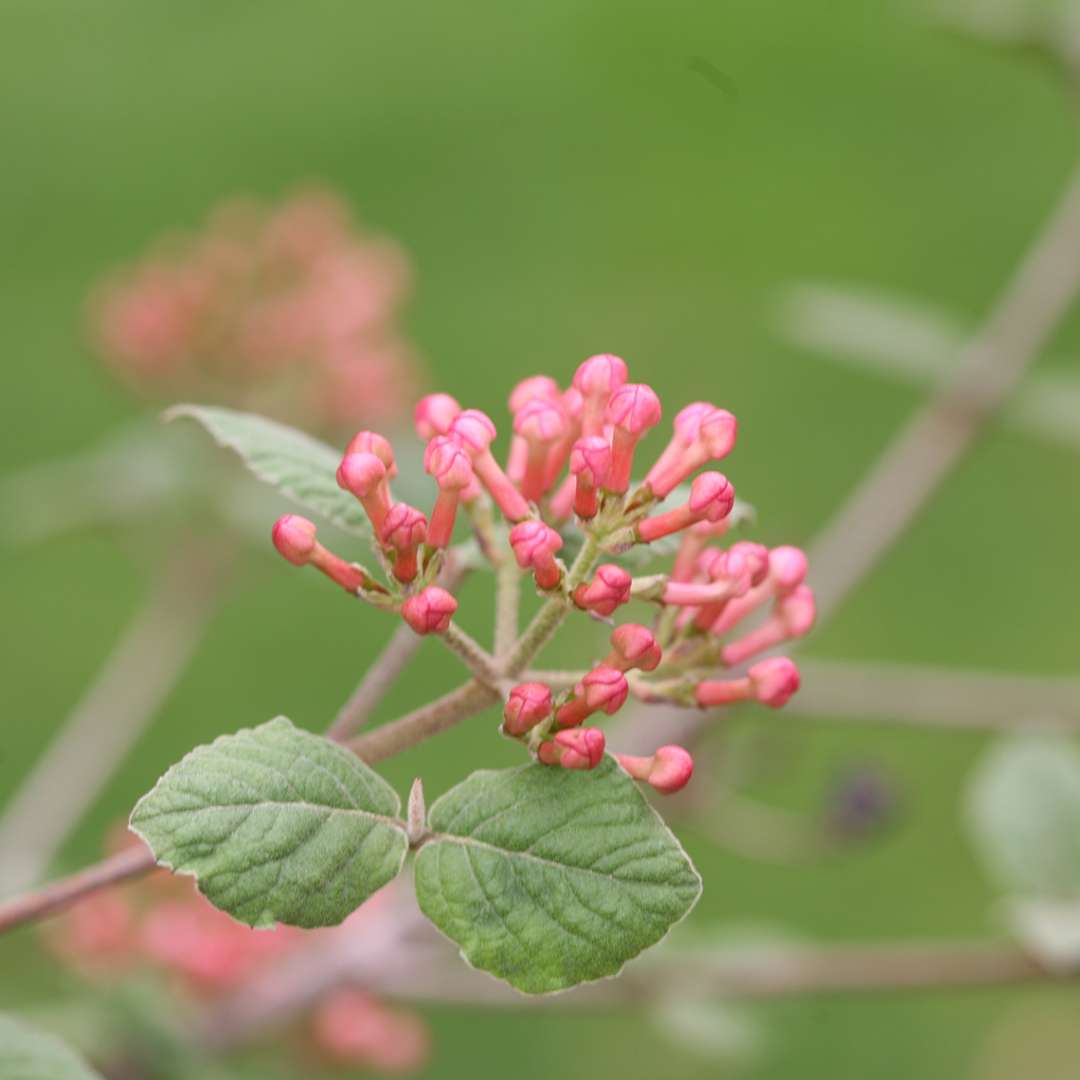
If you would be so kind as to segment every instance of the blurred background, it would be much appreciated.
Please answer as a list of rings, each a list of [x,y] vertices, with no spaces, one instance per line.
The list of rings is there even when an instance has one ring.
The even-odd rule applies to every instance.
[[[1056,201],[1076,158],[1075,112],[1065,77],[1035,49],[1001,49],[952,30],[905,0],[689,3],[394,5],[228,0],[166,4],[6,0],[0,11],[0,403],[0,476],[21,501],[3,501],[0,807],[9,799],[101,667],[158,574],[178,528],[199,531],[200,516],[97,522],[89,512],[63,528],[37,528],[41,502],[60,499],[55,473],[27,471],[89,451],[169,402],[135,395],[98,360],[87,329],[88,303],[102,280],[173,229],[199,229],[221,202],[244,196],[275,202],[316,184],[340,194],[364,232],[396,241],[412,269],[397,321],[420,383],[502,418],[510,386],[537,371],[565,380],[588,354],[616,352],[670,404],[710,399],[739,415],[741,443],[725,469],[757,511],[756,540],[806,545],[927,393],[925,386],[831,363],[799,345],[780,314],[791,286],[810,278],[914,298],[966,328],[978,326]],[[695,818],[677,828],[707,884],[692,924],[704,934],[741,926],[817,942],[1000,938],[994,888],[963,824],[963,792],[990,736],[925,726],[861,724],[837,717],[747,713],[730,720],[731,730],[772,747],[754,797],[813,819],[853,773],[888,787],[889,821],[861,843],[790,858],[729,841]],[[634,1012],[572,1013],[421,1007],[433,1047],[422,1076],[669,1076],[945,1078],[1069,1075],[1080,1046],[1073,988],[1031,988],[800,998],[741,1006],[726,1018],[753,1037],[684,1039],[681,1049]],[[1077,675],[1080,499],[1076,448],[992,426],[877,570],[803,648],[809,659],[919,664],[1051,676]],[[99,859],[106,834],[167,766],[200,742],[283,713],[310,729],[323,729],[385,638],[385,621],[280,565],[268,542],[236,553],[225,591],[176,686],[54,860],[55,872]],[[27,929],[0,942],[0,1006],[61,1029],[82,985]],[[481,720],[386,763],[382,771],[401,793],[421,774],[431,800],[473,767],[517,760]],[[423,677],[403,680],[379,709],[385,720],[451,686],[456,662],[433,645],[423,648]],[[259,1047],[232,1060],[223,1076],[322,1076],[321,1067]],[[1075,375],[1080,325],[1069,317],[1034,370],[1043,375]],[[485,629],[487,584],[470,582],[462,606],[469,628]],[[224,454],[208,456],[211,472],[231,475],[235,463]],[[561,641],[551,665],[574,662],[574,642]]]

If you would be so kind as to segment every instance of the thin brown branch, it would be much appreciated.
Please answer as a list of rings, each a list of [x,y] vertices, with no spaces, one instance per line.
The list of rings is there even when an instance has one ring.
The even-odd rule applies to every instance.
[[[1021,263],[978,334],[966,345],[957,368],[901,431],[812,545],[810,556],[819,620],[826,619],[894,544],[973,443],[982,427],[1001,407],[1073,303],[1080,284],[1080,171],[1071,176],[1059,205]]]
[[[501,660],[507,656],[518,636],[519,628],[519,610],[521,586],[521,574],[513,558],[506,557],[497,570],[494,646],[495,654]]]
[[[460,658],[465,665],[477,679],[493,690],[497,690],[502,679],[496,660],[470,635],[453,621],[442,634],[438,635],[440,641]]]
[[[370,764],[386,759],[442,732],[498,702],[499,694],[475,680],[471,680],[440,698],[393,721],[369,731],[350,742],[349,747],[362,759]]]
[[[327,732],[327,737],[336,741],[345,741],[363,726],[393,684],[415,655],[423,640],[406,624],[402,624],[394,632],[382,652],[374,661],[353,693],[342,706]]]
[[[37,921],[66,909],[84,897],[103,889],[143,875],[155,869],[156,863],[150,850],[141,844],[125,850],[77,873],[40,888],[0,903],[0,934],[29,922]]]
[[[175,686],[201,639],[222,595],[224,557],[219,542],[213,553],[190,543],[178,549],[162,571],[143,607],[136,613],[94,681],[8,803],[0,823],[0,881],[11,891],[27,888],[41,880],[57,851]]]

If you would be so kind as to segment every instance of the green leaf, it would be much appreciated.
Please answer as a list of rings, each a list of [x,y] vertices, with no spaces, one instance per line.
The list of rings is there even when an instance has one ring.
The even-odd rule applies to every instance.
[[[978,847],[990,869],[1006,889],[1018,894],[1046,898],[1080,897],[1080,752],[1072,741],[1060,736],[1018,735],[997,742],[978,769],[969,794],[968,817]]]
[[[54,1036],[27,1025],[5,1014],[0,1014],[0,1080],[101,1080],[100,1074],[92,1070],[64,1043]]]
[[[305,433],[266,418],[222,407],[184,404],[171,408],[165,416],[169,419],[187,417],[198,421],[219,444],[235,451],[254,475],[306,508],[352,533],[370,540],[372,536],[370,524],[359,502],[336,484],[336,473],[341,455],[330,447]]]
[[[263,725],[218,738],[212,744],[195,749],[170,769],[134,808],[130,827],[148,843],[159,863],[177,872],[196,876],[199,890],[215,905],[249,926],[270,927],[277,921],[307,928],[336,925],[400,872],[408,847],[404,823],[399,820],[400,799],[389,785],[351,753],[321,737],[295,728],[287,718],[279,717]]]
[[[625,963],[659,940],[690,911],[701,892],[701,880],[680,845],[626,773],[608,756],[595,771],[579,772],[532,765],[509,770],[477,772],[432,804],[428,821],[434,837],[421,847],[416,862],[416,892],[421,909],[441,931],[459,945],[466,961],[528,993],[552,992],[618,973]]]

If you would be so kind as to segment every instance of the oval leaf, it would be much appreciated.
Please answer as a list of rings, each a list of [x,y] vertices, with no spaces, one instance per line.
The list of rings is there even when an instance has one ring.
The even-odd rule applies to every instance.
[[[271,485],[302,506],[352,533],[370,540],[372,536],[370,524],[359,502],[336,484],[336,473],[341,455],[330,447],[305,433],[267,418],[222,407],[184,404],[169,409],[166,418],[190,417],[200,423],[220,445],[234,450],[257,478]]]
[[[551,992],[618,973],[627,961],[660,940],[693,906],[701,892],[701,880],[677,840],[614,759],[607,757],[595,771],[584,773],[533,765],[510,770],[477,772],[433,804],[428,822],[434,836],[418,851],[415,878],[418,901],[425,915],[460,947],[467,962],[529,993]]]
[[[24,1024],[7,1015],[0,1014],[0,1080],[101,1080],[100,1074],[92,1070],[64,1043],[54,1036]]]
[[[167,772],[133,810],[130,827],[147,842],[161,866],[196,877],[199,889],[213,904],[247,925],[264,928],[280,922],[307,928],[336,925],[399,873],[409,846],[403,821],[398,820],[400,801],[392,788],[353,754],[319,736],[295,728],[286,718],[280,717],[258,727],[222,737],[191,752]]]

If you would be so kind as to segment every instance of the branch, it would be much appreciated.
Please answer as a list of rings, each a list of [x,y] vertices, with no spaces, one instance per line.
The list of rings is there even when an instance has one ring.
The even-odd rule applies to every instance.
[[[186,544],[174,554],[84,696],[53,737],[46,750],[9,801],[0,824],[0,879],[8,891],[26,888],[39,881],[67,837],[175,686],[203,635],[221,594],[223,557],[209,554],[201,545]]]
[[[406,624],[402,624],[394,632],[381,653],[373,662],[352,694],[343,705],[326,733],[327,737],[335,741],[345,741],[363,725],[416,653],[423,640]]]
[[[442,642],[460,658],[477,679],[493,690],[497,690],[501,681],[501,676],[496,660],[465,631],[452,621],[445,631],[437,635]]]
[[[519,629],[520,573],[513,558],[507,557],[497,569],[494,650],[496,655],[500,660],[505,659],[517,638]]]
[[[146,874],[157,867],[151,851],[140,843],[77,873],[36,890],[0,903],[0,933],[64,910],[86,896],[105,888]]]
[[[389,723],[368,732],[347,744],[365,762],[372,764],[401,752],[479,713],[500,700],[499,694],[476,680],[471,681],[428,704]]]
[[[1080,284],[1080,174],[1071,176],[1059,205],[1015,273],[980,331],[964,348],[957,368],[895,439],[819,536],[810,553],[819,622],[829,616],[893,545],[972,444],[984,424],[1001,407],[1062,318],[1068,313]]]

